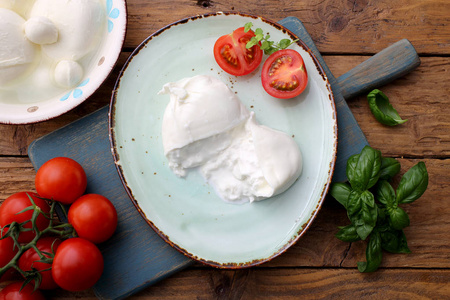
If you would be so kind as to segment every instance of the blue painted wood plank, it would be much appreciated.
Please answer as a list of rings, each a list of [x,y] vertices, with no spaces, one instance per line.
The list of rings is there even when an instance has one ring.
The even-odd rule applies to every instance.
[[[36,170],[46,161],[57,156],[65,156],[73,158],[82,164],[86,171],[88,178],[87,192],[101,194],[109,198],[118,210],[119,222],[116,233],[112,239],[100,245],[105,261],[105,269],[101,279],[94,288],[96,295],[101,299],[123,299],[176,272],[192,264],[192,260],[184,256],[164,242],[145,222],[132,204],[123,187],[115,167],[110,148],[108,130],[108,106],[97,111],[35,141],[29,146],[28,154]],[[389,72],[401,77],[402,73],[395,73],[399,66],[395,66],[396,59],[393,59],[393,67],[386,73],[382,69],[369,75],[359,73],[353,70],[337,79],[331,73],[302,23],[294,17],[289,17],[278,22],[290,30],[307,44],[322,65],[330,81],[335,97],[338,120],[339,135],[338,158],[334,179],[345,180],[345,164],[347,157],[360,151],[367,141],[347,105],[341,92],[350,97],[362,92],[367,85],[386,83],[394,78]],[[389,52],[394,56],[403,55],[402,49],[394,48],[400,51]],[[376,59],[371,61],[370,66],[377,63]],[[403,67],[406,72],[412,69]]]

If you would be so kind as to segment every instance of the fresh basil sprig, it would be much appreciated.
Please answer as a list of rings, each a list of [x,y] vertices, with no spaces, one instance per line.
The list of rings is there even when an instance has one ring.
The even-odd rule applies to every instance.
[[[376,271],[381,263],[383,250],[393,253],[410,253],[403,229],[410,224],[409,215],[398,205],[407,203],[411,203],[421,197],[427,188],[428,182],[428,173],[424,163],[420,162],[407,171],[401,179],[396,190],[389,181],[400,172],[400,163],[395,159],[382,157],[381,152],[366,145],[360,153],[350,157],[347,162],[347,176],[350,183],[333,183],[330,188],[330,193],[346,210],[351,224],[344,227],[340,227],[336,237],[344,242],[354,242],[369,239],[366,250],[366,262],[357,262],[359,272],[371,272]]]
[[[248,49],[256,45],[260,45],[260,49],[263,50],[265,55],[270,55],[279,50],[285,49],[298,40],[292,41],[289,39],[281,39],[280,42],[276,43],[274,41],[270,41],[270,35],[268,34],[264,35],[262,28],[256,28],[254,32],[255,36],[253,37],[247,42],[246,47]],[[244,31],[247,32],[250,30],[253,25],[252,22],[249,22],[244,25]]]
[[[367,97],[369,104],[370,109],[377,120],[384,125],[393,126],[401,124],[407,121],[402,119],[397,112],[390,103],[388,97],[384,93],[377,89],[375,89],[369,93]]]

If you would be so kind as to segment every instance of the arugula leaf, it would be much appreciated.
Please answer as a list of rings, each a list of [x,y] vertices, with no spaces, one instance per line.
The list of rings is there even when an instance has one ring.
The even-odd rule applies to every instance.
[[[331,196],[335,198],[338,202],[346,208],[347,208],[347,204],[349,196],[351,191],[351,187],[348,184],[344,183],[333,183],[330,188],[330,192]]]
[[[389,180],[391,179],[400,172],[401,166],[399,162],[396,159],[387,157],[382,157],[381,162],[381,166],[379,179],[382,180]]]
[[[401,124],[408,120],[402,120],[397,112],[390,103],[388,97],[377,88],[369,93],[367,97],[369,104],[370,109],[377,120],[384,125],[393,126]]]
[[[376,192],[376,199],[385,206],[390,209],[392,209],[397,206],[396,197],[394,189],[391,185],[390,183],[385,180],[381,180],[377,185]]]
[[[361,240],[361,239],[357,233],[356,230],[355,226],[354,226],[351,224],[344,227],[340,227],[340,229],[338,233],[335,236],[339,239],[345,242],[355,242]]]
[[[399,207],[395,207],[395,208],[390,210],[388,209],[389,218],[390,220],[390,224],[393,229],[400,230],[410,225],[410,220],[408,215],[404,210]]]
[[[366,250],[366,262],[358,262],[357,265],[359,272],[372,272],[376,271],[381,263],[382,259],[382,253],[381,240],[380,233],[374,232],[370,237]]]
[[[407,244],[406,236],[405,235],[403,231],[404,230],[399,230],[389,229],[389,230],[382,232],[380,232],[381,241],[381,245],[383,249],[389,252],[394,253],[411,253],[411,252]]]
[[[419,162],[405,173],[402,178],[397,189],[397,203],[411,203],[421,197],[427,188],[428,184],[428,173],[425,165],[423,162]]]
[[[369,236],[376,224],[377,218],[377,207],[375,204],[374,196],[371,192],[367,190],[361,193],[356,191],[353,191],[350,193],[347,205],[347,213],[350,220],[355,227],[358,235],[363,241]]]
[[[369,146],[365,146],[359,155],[355,155],[349,158],[347,165],[347,176],[350,183],[353,189],[361,192],[374,186],[378,180],[380,172],[381,166],[381,152],[372,148]]]

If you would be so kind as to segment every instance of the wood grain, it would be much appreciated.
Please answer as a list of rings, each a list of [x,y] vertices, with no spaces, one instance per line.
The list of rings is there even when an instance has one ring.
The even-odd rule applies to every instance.
[[[373,54],[402,38],[406,38],[410,40],[420,54],[450,54],[450,36],[445,28],[448,23],[448,11],[450,11],[450,2],[446,0],[430,0],[426,1],[408,0],[391,1],[387,0],[360,0],[346,1],[324,0],[292,1],[285,0],[277,1],[258,1],[232,0],[226,1],[200,0],[176,0],[170,1],[152,0],[151,3],[142,1],[128,1],[129,27],[125,47],[134,48],[148,36],[159,29],[177,20],[201,14],[219,11],[237,11],[262,16],[275,21],[293,15],[302,21],[323,55],[332,53]]]
[[[450,298],[450,270],[380,269],[377,273],[363,274],[354,269],[282,268],[278,269],[266,268],[257,268],[233,271],[227,271],[201,268],[183,271],[127,299],[239,299],[243,300],[252,299],[391,299],[406,300],[425,299],[442,300]],[[59,300],[66,299],[81,299],[92,300],[96,298],[92,291],[70,292],[59,290],[46,293],[49,299]],[[6,283],[0,283],[1,289]]]

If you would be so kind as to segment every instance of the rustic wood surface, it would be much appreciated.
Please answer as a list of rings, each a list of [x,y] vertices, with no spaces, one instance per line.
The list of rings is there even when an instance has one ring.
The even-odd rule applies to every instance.
[[[122,65],[132,50],[151,33],[170,23],[189,16],[217,11],[238,11],[263,16],[272,20],[279,20],[293,15],[303,22],[332,72],[337,77],[391,44],[403,38],[409,39],[421,57],[421,66],[406,76],[382,88],[406,123],[393,128],[380,125],[371,114],[364,96],[348,100],[350,107],[372,147],[380,149],[383,155],[398,158],[402,165],[402,173],[419,161],[425,161],[430,177],[429,187],[423,197],[405,208],[411,219],[411,225],[405,231],[412,254],[403,255],[385,254],[380,270],[373,274],[359,274],[355,262],[364,260],[364,243],[344,243],[334,237],[338,226],[347,224],[346,212],[333,199],[328,198],[312,226],[301,240],[285,253],[272,261],[255,268],[234,271],[218,270],[197,264],[135,295],[131,299],[260,299],[264,298],[297,299],[348,299],[352,298],[385,299],[450,299],[450,206],[448,198],[450,194],[450,109],[448,97],[450,91],[450,0],[364,0],[254,1],[232,0],[225,2],[202,0],[128,0],[128,29],[125,45],[117,66],[109,78],[89,100],[64,115],[49,121],[28,125],[0,125],[0,202],[17,191],[34,190],[34,170],[27,155],[27,147],[32,141],[108,104],[115,80]],[[46,294],[49,299],[96,299],[91,290],[75,293],[57,290]],[[1,289],[7,283],[0,283]]]

